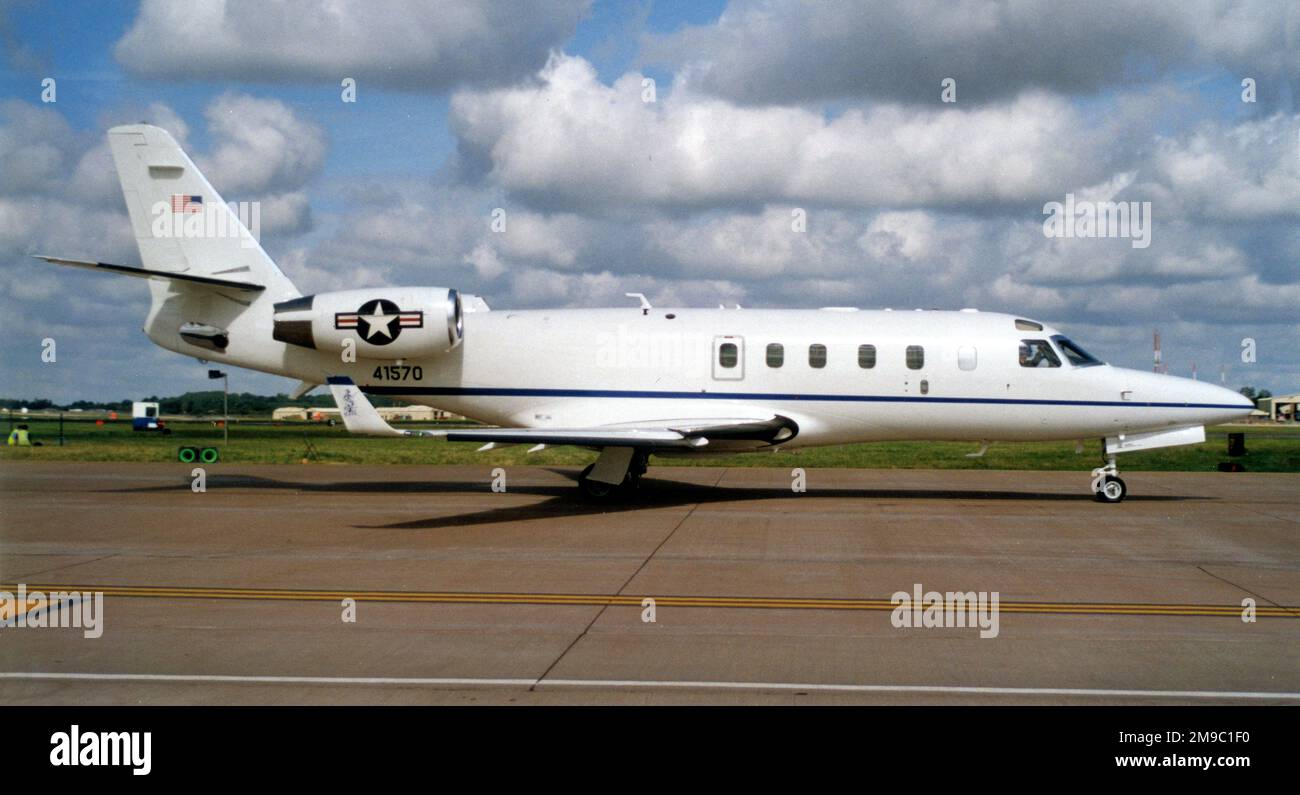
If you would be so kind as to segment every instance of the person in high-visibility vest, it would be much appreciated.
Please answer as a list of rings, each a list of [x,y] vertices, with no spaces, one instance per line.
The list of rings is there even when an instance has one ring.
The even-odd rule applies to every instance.
[[[11,432],[8,438],[8,446],[32,446],[28,426],[24,424],[19,426]]]

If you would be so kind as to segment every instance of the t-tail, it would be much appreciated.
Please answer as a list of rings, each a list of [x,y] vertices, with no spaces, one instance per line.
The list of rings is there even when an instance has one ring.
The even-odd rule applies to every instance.
[[[229,207],[168,132],[151,124],[116,126],[107,134],[140,257],[140,266],[37,255],[48,262],[149,279],[152,301],[143,331],[159,346],[191,356],[257,367],[255,346],[265,345],[266,333],[254,333],[254,326],[266,324],[272,305],[301,295],[265,252],[249,228],[259,231],[260,207],[255,203]]]

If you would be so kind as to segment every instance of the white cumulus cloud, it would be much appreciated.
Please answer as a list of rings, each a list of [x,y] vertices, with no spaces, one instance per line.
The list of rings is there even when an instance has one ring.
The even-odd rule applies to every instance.
[[[533,71],[543,63],[549,50],[570,36],[589,0],[544,0],[522,4],[504,0],[446,0],[436,3],[405,0],[214,0],[192,3],[144,0],[136,17],[114,50],[117,60],[135,75],[166,79],[221,79],[253,81],[323,81],[338,86],[345,76],[357,79],[360,97],[369,85],[421,90],[443,90],[456,85],[491,85],[509,82]]]
[[[632,72],[605,86],[585,58],[560,55],[552,59],[536,83],[485,92],[463,91],[452,97],[452,122],[465,154],[479,162],[499,186],[540,203],[594,208],[609,203],[690,206],[782,201],[873,206],[915,206],[931,203],[992,203],[1017,201],[1056,193],[1062,185],[1089,182],[1104,176],[1110,155],[1104,141],[1069,102],[1046,94],[1026,94],[1005,105],[975,108],[911,109],[893,105],[851,110],[833,118],[799,107],[752,108],[678,91],[653,103],[641,102],[641,75]]]

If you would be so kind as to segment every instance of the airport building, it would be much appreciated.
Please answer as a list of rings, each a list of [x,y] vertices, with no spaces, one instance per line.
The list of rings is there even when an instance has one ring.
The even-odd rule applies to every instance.
[[[425,421],[458,420],[464,418],[458,415],[428,406],[399,406],[377,408],[378,413],[387,421]],[[274,409],[272,419],[278,421],[319,421],[338,420],[340,416],[339,408],[307,408],[287,406]]]
[[[1295,421],[1297,417],[1297,406],[1300,402],[1300,393],[1285,395],[1277,395],[1259,401],[1259,410],[1267,412],[1269,419],[1275,421]]]

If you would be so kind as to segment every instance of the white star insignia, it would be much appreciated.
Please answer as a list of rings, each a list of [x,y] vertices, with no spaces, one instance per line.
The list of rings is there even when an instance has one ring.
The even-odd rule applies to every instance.
[[[367,324],[369,331],[368,340],[381,336],[392,338],[391,325],[398,319],[397,315],[384,315],[382,306],[378,306],[376,310],[375,314],[360,316]]]

